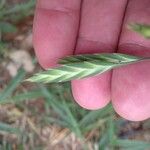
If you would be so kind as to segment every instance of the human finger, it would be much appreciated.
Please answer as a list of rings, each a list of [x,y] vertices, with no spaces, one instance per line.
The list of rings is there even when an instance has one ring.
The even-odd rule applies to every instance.
[[[149,71],[150,62],[146,61],[148,62],[142,62],[117,69],[116,68],[113,72],[112,81],[112,102],[115,109],[117,113],[121,115],[123,117],[129,120],[138,121],[146,119],[150,117],[150,91],[149,93],[150,85],[150,69]],[[150,40],[146,39],[137,33],[134,32],[128,29],[127,26],[128,24],[133,23],[150,24],[150,11],[149,7],[150,5],[150,1],[148,0],[130,0],[128,5],[125,19],[119,44],[119,48],[118,52],[142,56],[150,56]]]
[[[128,0],[115,1],[117,0],[84,0],[82,6],[82,10],[80,26],[79,35],[77,42],[77,46],[74,54],[93,53],[110,52],[114,52],[117,47],[118,38],[120,31],[121,26],[127,1]],[[89,109],[98,109],[103,107],[110,102],[110,88],[111,76],[111,72],[107,72],[99,76],[92,77],[80,80],[78,80],[72,81],[72,87],[73,95],[77,103],[83,107]]]
[[[45,68],[49,68],[55,66],[56,66],[58,58],[60,58],[64,56],[72,54],[75,46],[77,33],[78,33],[79,20],[80,16],[80,8],[81,0],[38,0],[35,14],[33,30],[33,41],[36,54],[37,57],[41,65]]]

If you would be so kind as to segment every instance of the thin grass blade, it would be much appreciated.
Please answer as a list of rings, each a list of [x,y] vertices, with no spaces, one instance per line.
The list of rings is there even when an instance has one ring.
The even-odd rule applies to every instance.
[[[23,69],[21,69],[18,71],[18,75],[17,73],[16,77],[13,78],[7,86],[0,94],[0,101],[4,100],[5,99],[10,96],[11,96],[11,95],[13,92],[17,87],[23,79],[25,77],[26,73]]]
[[[17,128],[15,128],[8,124],[1,122],[0,123],[0,131],[9,133],[14,134],[18,134],[22,132]]]
[[[150,143],[149,142],[139,141],[124,139],[125,140],[121,139],[116,139],[113,144],[115,146],[129,150],[148,150],[150,147]]]
[[[35,89],[37,90],[34,90],[30,92],[29,91],[27,92],[18,94],[12,97],[10,97],[6,99],[1,100],[0,103],[1,104],[13,103],[17,103],[22,102],[27,100],[31,101],[32,99],[36,99],[40,97],[43,97],[43,94],[41,90],[39,89]]]

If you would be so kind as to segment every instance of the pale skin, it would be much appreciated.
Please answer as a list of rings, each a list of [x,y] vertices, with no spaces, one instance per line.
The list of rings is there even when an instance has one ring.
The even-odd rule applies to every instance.
[[[130,31],[126,25],[133,22],[140,23],[150,24],[150,0],[76,0],[37,0],[36,12],[35,12],[33,41],[36,55],[42,67],[46,69],[57,66],[57,60],[65,56],[75,54],[110,52],[118,52],[142,56],[150,56],[150,40],[146,39],[137,33]],[[116,112],[124,118],[134,121],[139,121],[147,119],[150,117],[150,61],[142,62],[110,71],[101,75],[80,80],[76,80],[72,81],[72,91],[74,98],[79,105],[85,108],[93,110],[103,108],[111,101]]]

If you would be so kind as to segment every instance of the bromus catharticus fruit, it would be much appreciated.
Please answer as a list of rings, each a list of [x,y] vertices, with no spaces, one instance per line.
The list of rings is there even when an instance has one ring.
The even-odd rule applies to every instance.
[[[60,67],[55,67],[57,68],[50,69],[41,73],[38,73],[36,74],[32,77],[26,80],[26,81],[37,82],[47,83],[58,82],[63,82],[72,80],[76,79],[80,79],[91,76],[97,75],[105,72],[112,69],[134,63],[146,60],[150,60],[150,57],[141,57],[129,55],[118,53],[102,53],[100,54],[86,54],[82,55],[68,56],[59,60]]]

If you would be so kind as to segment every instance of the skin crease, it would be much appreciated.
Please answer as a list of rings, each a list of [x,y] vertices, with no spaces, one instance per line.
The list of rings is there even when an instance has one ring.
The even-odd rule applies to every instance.
[[[143,62],[136,64],[113,70],[112,85],[112,90],[111,88],[112,96],[112,102],[116,112],[125,118],[130,120],[137,121],[143,120],[149,118],[150,116],[150,95],[149,91],[150,87],[150,70],[148,69],[150,65],[150,62]],[[129,1],[124,22],[124,26],[123,26],[119,44],[118,49],[119,47],[118,52],[137,55],[142,56],[150,56],[150,40],[144,38],[136,33],[131,31],[126,28],[126,25],[132,22],[137,22],[143,24],[150,24],[150,1],[148,0],[132,0],[130,1]]]
[[[127,24],[132,22],[145,23],[150,24],[150,9],[148,8],[150,5],[150,0],[122,0],[118,1],[114,0],[82,0],[84,1],[78,0],[38,0],[37,5],[34,22],[33,35],[33,41],[36,54],[40,63],[44,68],[48,68],[56,66],[57,59],[71,54],[88,53],[113,52],[117,51],[123,53],[128,53],[142,56],[146,55],[146,56],[150,55],[150,42],[139,35],[127,29]],[[110,71],[99,76],[87,78],[83,80],[76,80],[72,81],[72,87],[73,95],[78,104],[87,109],[98,109],[104,107],[112,98],[112,103],[117,113],[128,120],[140,121],[150,117],[150,95],[148,90],[150,89],[150,72],[148,69],[150,62],[144,62],[113,70],[112,79]],[[125,13],[125,19],[123,22],[124,15]]]

